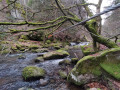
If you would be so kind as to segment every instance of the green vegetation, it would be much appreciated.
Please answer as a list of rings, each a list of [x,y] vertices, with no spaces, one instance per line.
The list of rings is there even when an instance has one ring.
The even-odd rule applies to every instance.
[[[65,71],[59,70],[59,74],[61,78],[66,79],[67,77],[67,73]]]
[[[64,60],[59,62],[59,65],[70,65],[71,63],[71,61],[66,59]]]
[[[75,77],[76,78],[81,75],[85,75],[86,74],[91,75],[91,74],[96,77],[96,81],[100,75],[101,76],[103,72],[105,71],[107,73],[115,78],[115,79],[120,80],[120,74],[119,70],[120,66],[119,63],[120,61],[116,59],[115,61],[115,59],[108,61],[106,55],[111,54],[113,54],[120,51],[120,48],[114,48],[112,49],[111,49],[99,52],[95,54],[86,56],[82,58],[82,59],[78,61],[75,67],[73,68],[68,77],[68,80],[73,82],[77,84],[78,85],[84,84],[84,82],[80,81],[76,81],[76,79],[74,79]],[[74,78],[71,77],[73,77],[73,76],[74,75]],[[104,71],[103,70],[101,69],[104,69]],[[72,76],[70,75],[73,74]],[[108,75],[107,77],[109,77]]]
[[[45,70],[42,68],[37,67],[33,66],[28,66],[24,68],[22,72],[22,75],[25,80],[39,79],[40,77],[44,77],[45,75]]]
[[[55,59],[60,59],[65,57],[69,55],[70,54],[66,51],[62,50],[58,50],[56,51],[49,52],[45,54],[44,54],[43,58],[46,60]]]

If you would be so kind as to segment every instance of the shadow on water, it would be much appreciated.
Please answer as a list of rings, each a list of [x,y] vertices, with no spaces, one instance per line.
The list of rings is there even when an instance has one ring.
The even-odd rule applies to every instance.
[[[61,68],[58,64],[59,62],[63,60],[64,59],[53,60],[49,60],[44,62],[38,63],[34,63],[34,59],[37,57],[37,53],[24,53],[23,55],[27,56],[26,57],[25,59],[18,59],[18,56],[21,54],[14,54],[7,56],[9,57],[0,56],[0,90],[18,90],[18,88],[27,87],[32,88],[36,90],[84,90],[79,88],[82,88],[80,87],[75,86],[72,84],[67,83],[67,81],[60,78],[60,75],[59,77],[58,72]],[[47,72],[47,74],[45,78],[49,80],[48,84],[46,86],[42,86],[41,87],[40,82],[39,80],[35,81],[32,81],[28,82],[24,81],[21,74],[24,67],[28,66],[31,65],[32,65],[44,68]]]

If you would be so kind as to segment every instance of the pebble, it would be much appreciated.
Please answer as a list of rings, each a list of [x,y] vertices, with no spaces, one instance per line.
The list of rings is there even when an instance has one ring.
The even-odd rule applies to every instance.
[[[44,79],[40,79],[40,85],[44,86],[48,84],[48,80]]]

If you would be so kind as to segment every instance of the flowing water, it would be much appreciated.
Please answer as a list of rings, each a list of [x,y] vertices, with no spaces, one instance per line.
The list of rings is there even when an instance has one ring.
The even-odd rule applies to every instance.
[[[67,82],[67,81],[60,78],[60,75],[59,77],[58,72],[61,68],[58,64],[59,62],[63,60],[64,59],[50,60],[44,62],[38,63],[33,62],[35,61],[33,60],[37,57],[38,53],[24,53],[23,55],[27,56],[26,57],[25,59],[18,59],[18,56],[21,54],[13,54],[6,57],[2,56],[0,56],[0,90],[18,90],[19,88],[26,87],[32,88],[36,90],[84,90],[79,88],[82,88],[68,83]],[[39,80],[35,81],[30,81],[28,82],[24,81],[21,74],[22,74],[22,71],[24,67],[25,67],[31,65],[36,66],[44,68],[47,72],[45,79],[48,80],[48,84],[46,86],[42,86],[41,87],[40,82]]]

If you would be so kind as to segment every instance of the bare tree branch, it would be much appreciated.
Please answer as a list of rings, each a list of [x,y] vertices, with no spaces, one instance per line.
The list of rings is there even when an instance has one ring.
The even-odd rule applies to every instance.
[[[0,11],[2,11],[7,8],[11,5],[17,2],[17,0],[14,1],[6,6],[4,8],[0,9]]]

